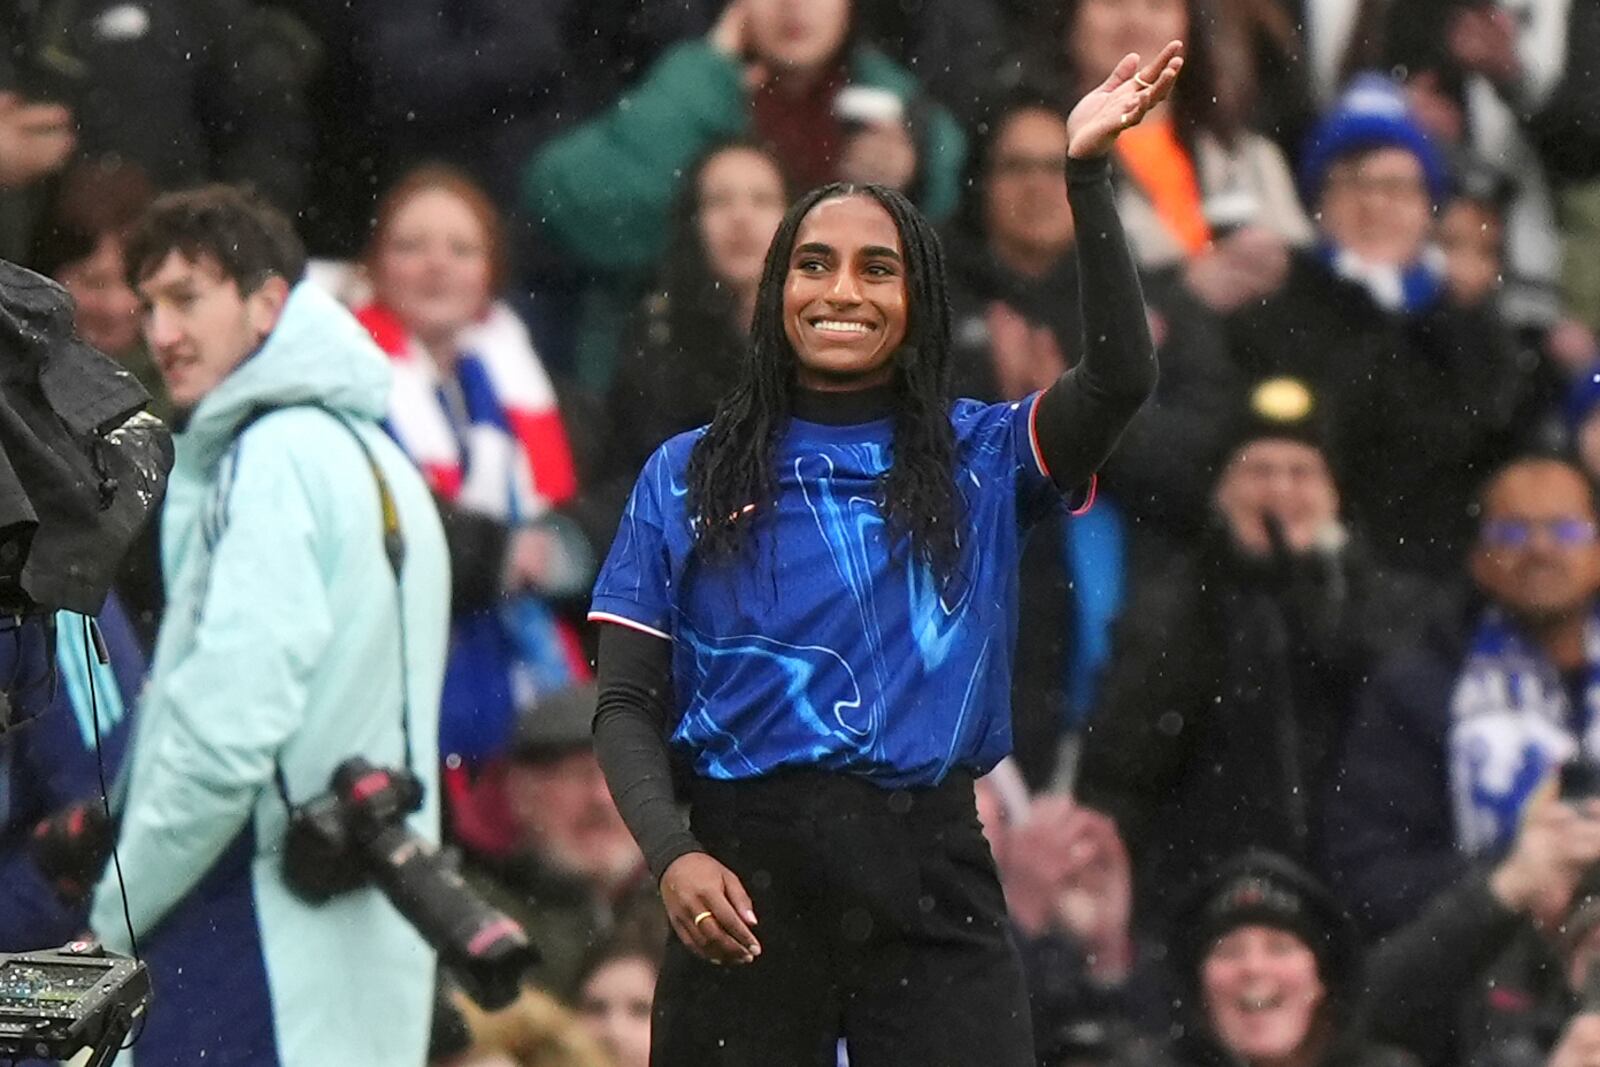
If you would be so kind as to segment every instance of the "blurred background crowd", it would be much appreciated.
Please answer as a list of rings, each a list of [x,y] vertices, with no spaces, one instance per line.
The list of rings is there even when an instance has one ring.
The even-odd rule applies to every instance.
[[[588,739],[594,703],[584,600],[640,466],[663,440],[708,421],[745,348],[766,246],[792,196],[829,179],[879,182],[907,192],[946,235],[959,395],[1015,400],[1054,381],[1081,349],[1073,219],[1064,194],[1065,110],[1125,54],[1184,39],[1188,61],[1171,102],[1117,143],[1114,177],[1159,353],[1161,385],[1102,473],[1096,508],[1037,527],[1027,550],[1013,695],[1016,754],[980,784],[981,808],[1029,972],[1041,1063],[1600,1065],[1600,808],[1596,785],[1563,764],[1600,763],[1600,345],[1600,0],[204,0],[8,0],[0,5],[0,255],[59,279],[76,298],[78,332],[161,392],[123,266],[123,235],[157,193],[213,180],[249,183],[293,216],[314,258],[310,275],[347,302],[397,368],[387,425],[429,479],[451,535],[455,625],[441,721],[447,835],[470,881],[527,924],[545,954],[536,990],[492,1016],[447,991],[434,1035],[439,1064],[645,1064],[662,922],[647,872],[609,797]],[[160,624],[161,582],[153,551],[130,560],[112,607],[136,665]],[[8,836],[41,815],[0,804]],[[29,940],[0,915],[1,950]]]

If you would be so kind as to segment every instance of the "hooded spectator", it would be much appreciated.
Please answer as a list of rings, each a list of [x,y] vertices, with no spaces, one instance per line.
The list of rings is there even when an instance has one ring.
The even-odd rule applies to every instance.
[[[1196,549],[1173,557],[1164,571],[1148,576],[1116,629],[1111,667],[1084,742],[1078,790],[1084,802],[1113,815],[1136,860],[1142,926],[1159,926],[1171,886],[1247,847],[1269,848],[1316,870],[1326,843],[1324,788],[1331,778],[1351,699],[1370,665],[1402,632],[1415,582],[1380,572],[1341,518],[1339,487],[1324,454],[1319,401],[1301,381],[1277,379],[1258,384],[1240,416],[1211,495],[1211,523]]]

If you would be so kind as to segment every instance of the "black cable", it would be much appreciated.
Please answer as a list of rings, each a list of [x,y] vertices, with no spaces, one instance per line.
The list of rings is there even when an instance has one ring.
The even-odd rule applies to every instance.
[[[84,641],[84,659],[90,699],[98,778],[103,808],[108,826],[112,827],[111,856],[117,879],[125,922],[133,958],[136,962],[143,963],[131,920],[131,910],[116,843],[115,822],[112,813],[105,773],[94,666],[96,655],[109,666],[109,657],[103,641],[89,616],[80,616]],[[125,1050],[132,1048],[141,1037],[148,1015],[147,1011],[140,1015],[138,1030],[120,1049]]]

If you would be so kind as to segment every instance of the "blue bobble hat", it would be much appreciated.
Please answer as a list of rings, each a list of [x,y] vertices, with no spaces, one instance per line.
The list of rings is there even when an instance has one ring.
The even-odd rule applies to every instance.
[[[1432,199],[1436,205],[1445,199],[1450,189],[1450,172],[1445,158],[1412,112],[1399,83],[1373,72],[1355,76],[1332,108],[1313,131],[1302,158],[1301,181],[1307,204],[1318,203],[1330,168],[1336,161],[1358,150],[1396,146],[1409,151],[1421,162]]]

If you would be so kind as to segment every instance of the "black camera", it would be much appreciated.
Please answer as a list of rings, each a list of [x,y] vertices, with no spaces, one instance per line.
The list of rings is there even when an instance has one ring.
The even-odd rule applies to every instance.
[[[521,925],[480,898],[430,844],[408,829],[404,818],[422,806],[423,786],[411,771],[375,767],[357,756],[338,765],[329,792],[292,809],[284,859],[284,877],[290,889],[307,902],[317,904],[372,882],[435,949],[473,999],[490,1011],[511,1003],[520,992],[522,975],[541,958]]]

